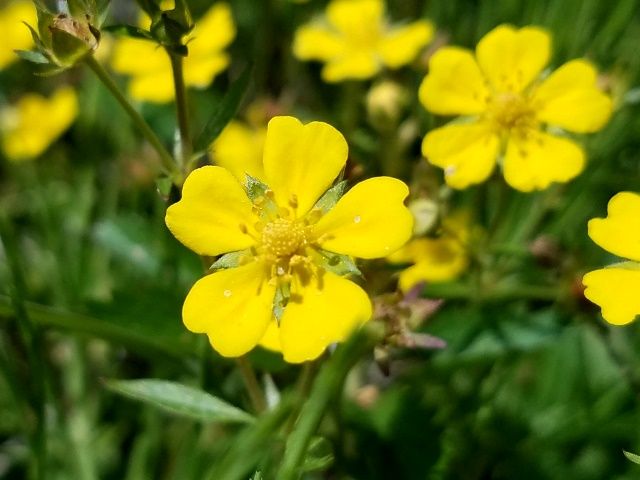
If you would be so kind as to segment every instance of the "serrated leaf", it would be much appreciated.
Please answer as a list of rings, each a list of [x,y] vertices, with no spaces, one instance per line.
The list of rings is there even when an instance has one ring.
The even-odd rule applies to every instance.
[[[640,465],[640,455],[639,455],[626,451],[623,450],[625,457],[634,463]]]
[[[242,250],[225,254],[220,257],[210,266],[210,270],[216,270],[232,268],[238,267],[243,256],[247,255],[247,250]]]
[[[154,40],[150,32],[141,28],[135,26],[123,24],[118,24],[116,25],[111,25],[103,27],[103,31],[109,32],[117,36],[129,36],[129,37],[147,40],[154,41]]]
[[[333,208],[338,201],[343,195],[346,189],[347,183],[346,181],[341,181],[326,191],[322,196],[316,203],[314,207],[320,209],[324,213],[326,213]]]
[[[24,60],[37,64],[49,64],[50,62],[48,58],[42,53],[37,51],[23,50],[14,50],[17,56]]]
[[[243,99],[249,87],[253,69],[247,66],[240,76],[231,86],[207,122],[205,126],[194,142],[195,152],[202,152],[206,150],[213,141],[217,138],[224,128],[236,114]]]
[[[174,382],[154,379],[140,379],[136,380],[109,380],[104,383],[108,389],[125,397],[139,401],[173,414],[204,422],[233,423],[250,423],[254,421],[254,417],[242,410],[206,392]]]
[[[245,186],[247,195],[251,201],[254,201],[261,197],[264,197],[268,189],[268,186],[257,179],[248,174],[244,174],[246,175]]]

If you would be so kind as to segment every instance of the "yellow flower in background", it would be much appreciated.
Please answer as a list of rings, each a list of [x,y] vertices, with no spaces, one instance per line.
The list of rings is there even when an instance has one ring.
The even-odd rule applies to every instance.
[[[332,189],[324,195],[344,167],[348,153],[347,142],[338,131],[326,123],[314,122],[304,125],[292,117],[274,117],[268,125],[263,158],[264,179],[267,186],[249,180],[243,185],[227,170],[218,166],[206,166],[191,172],[184,185],[181,200],[167,209],[166,222],[172,233],[186,246],[201,255],[213,256],[236,251],[239,265],[212,273],[196,282],[186,298],[183,309],[183,321],[190,331],[207,334],[213,347],[222,355],[232,357],[243,355],[259,343],[282,352],[286,361],[296,363],[317,358],[330,343],[341,341],[372,315],[371,303],[365,291],[354,283],[342,277],[335,261],[355,256],[368,259],[385,257],[405,243],[411,235],[413,219],[403,202],[409,192],[404,182],[388,177],[371,178],[355,185],[332,206],[326,200]]]
[[[633,321],[640,312],[640,194],[628,192],[621,192],[614,196],[608,203],[608,216],[604,218],[596,218],[589,221],[588,232],[592,240],[606,250],[618,256],[629,260],[587,273],[582,280],[586,288],[584,294],[591,301],[601,307],[603,319],[614,325],[623,325]]]
[[[516,28],[503,24],[486,34],[477,45],[475,54],[463,48],[445,47],[437,51],[430,60],[428,74],[420,86],[419,99],[428,111],[442,115],[461,115],[467,117],[464,122],[455,122],[429,132],[423,140],[422,152],[430,163],[444,169],[447,184],[455,188],[464,188],[484,181],[489,177],[500,157],[505,180],[511,187],[525,192],[547,188],[553,182],[568,182],[584,169],[585,155],[580,146],[556,130],[561,129],[579,134],[599,131],[607,123],[612,111],[612,100],[597,88],[597,70],[587,60],[579,59],[566,63],[545,78],[539,79],[549,60],[551,45],[550,34],[537,27]]]
[[[0,112],[0,137],[2,149],[9,160],[17,161],[28,160],[39,156],[72,124],[77,115],[78,109],[78,103],[76,95],[73,89],[68,86],[57,90],[49,99],[34,93],[24,94],[14,105],[3,108]]]
[[[416,238],[412,240],[406,245],[387,257],[388,262],[395,264],[415,264],[400,273],[399,282],[400,289],[405,292],[411,289],[415,285],[421,282],[433,283],[444,282],[453,280],[466,270],[469,262],[467,244],[469,236],[469,219],[467,213],[460,212],[444,219],[436,236]]]
[[[33,25],[37,24],[36,11],[32,1],[22,0],[17,1],[11,1],[0,9],[0,30],[1,34],[0,49],[0,71],[19,58],[13,50],[29,50],[33,45],[32,37],[28,29],[23,22]]]
[[[174,89],[172,71],[169,57],[162,47],[151,41],[133,38],[121,38],[115,43],[111,65],[116,72],[132,77],[129,84],[129,93],[135,100],[159,103],[170,102],[174,97]],[[196,23],[187,45],[189,54],[184,59],[183,67],[185,83],[188,87],[205,88],[212,82],[216,75],[226,69],[230,61],[229,56],[224,50],[235,37],[236,32],[230,7],[225,3],[217,3]],[[142,23],[149,23],[148,17]]]
[[[404,25],[390,25],[385,17],[383,0],[332,0],[329,4],[324,18],[300,27],[296,32],[293,48],[294,55],[300,60],[317,60],[325,63],[321,77],[328,82],[338,82],[350,79],[365,79],[373,77],[385,66],[392,69],[396,69],[409,63],[414,60],[422,48],[430,42],[435,31],[430,21],[421,20]]]
[[[264,182],[265,178],[262,162],[262,157],[267,131],[266,126],[250,125],[233,119],[224,129],[211,146],[211,154],[214,162],[230,171],[240,182],[244,182],[247,174]]]

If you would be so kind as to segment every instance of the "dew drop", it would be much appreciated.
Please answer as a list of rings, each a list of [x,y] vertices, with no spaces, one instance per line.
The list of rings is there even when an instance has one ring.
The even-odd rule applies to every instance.
[[[356,224],[361,222],[361,217],[360,215],[356,215],[353,219],[354,223],[356,223]]]
[[[224,297],[228,298],[232,296],[232,291],[227,289],[226,291],[225,289],[223,293]]]
[[[457,170],[455,166],[447,166],[445,170],[445,175],[451,175],[455,173],[456,171]]]
[[[285,270],[282,266],[278,266],[276,270],[277,274],[279,275],[283,275],[285,274]]]

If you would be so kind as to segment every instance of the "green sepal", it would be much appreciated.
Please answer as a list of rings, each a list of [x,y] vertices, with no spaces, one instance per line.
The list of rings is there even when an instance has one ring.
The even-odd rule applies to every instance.
[[[244,174],[246,175],[245,186],[246,192],[249,199],[254,202],[261,197],[265,197],[266,193],[269,189],[269,187],[256,178],[248,174]]]
[[[91,47],[83,40],[63,30],[50,26],[51,36],[51,48],[60,66],[69,67],[75,65],[81,59],[91,51]]]
[[[228,253],[221,256],[209,267],[209,270],[215,271],[218,270],[238,267],[243,257],[247,255],[248,250],[237,251]]]
[[[322,265],[326,270],[341,276],[362,276],[361,272],[356,265],[352,257],[345,255],[322,251],[321,256],[323,260]]]
[[[289,284],[283,284],[278,286],[275,293],[273,303],[273,313],[278,325],[284,313],[285,308],[289,300],[291,295],[290,286]]]
[[[326,213],[332,209],[338,201],[344,194],[348,182],[343,180],[339,182],[325,192],[322,196],[316,203],[313,208],[321,209],[322,213]]]
[[[44,54],[39,51],[21,50],[14,50],[17,56],[24,60],[37,64],[50,64],[50,60]]]

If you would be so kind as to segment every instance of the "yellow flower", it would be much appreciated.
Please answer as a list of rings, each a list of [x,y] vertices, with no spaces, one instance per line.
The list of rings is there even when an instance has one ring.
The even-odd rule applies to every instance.
[[[151,41],[133,38],[122,38],[117,41],[114,47],[112,67],[115,71],[132,77],[129,86],[129,94],[137,100],[159,103],[170,102],[174,96],[173,76],[169,57],[162,47]],[[210,84],[216,75],[226,69],[230,60],[224,49],[235,37],[236,32],[230,7],[225,3],[218,3],[213,6],[196,24],[187,44],[189,53],[185,59],[183,68],[185,83],[188,87],[205,88]],[[142,23],[148,23],[149,19],[144,19]]]
[[[430,61],[428,74],[420,85],[419,98],[426,109],[439,115],[463,115],[469,117],[463,122],[455,122],[427,133],[422,145],[422,152],[429,162],[444,169],[447,184],[455,188],[464,188],[484,181],[490,176],[498,158],[502,158],[503,175],[508,184],[522,192],[546,188],[553,182],[567,182],[584,169],[585,156],[581,147],[556,131],[547,131],[545,125],[577,133],[595,132],[603,127],[611,115],[612,102],[596,85],[597,71],[588,61],[580,59],[567,62],[541,81],[540,74],[549,61],[551,40],[548,32],[536,27],[515,28],[504,24],[489,32],[478,43],[475,53],[456,47],[444,47],[434,54]]]
[[[621,192],[614,196],[608,203],[608,216],[604,218],[596,218],[589,221],[588,232],[592,240],[606,250],[616,255],[629,260],[587,273],[582,280],[586,288],[584,294],[588,299],[601,307],[603,319],[614,325],[623,325],[633,321],[640,312],[640,195],[629,192]]]
[[[244,182],[247,174],[263,182],[265,178],[262,162],[262,157],[267,131],[265,126],[253,126],[234,120],[228,124],[211,146],[211,152],[214,162],[230,171],[240,182]]]
[[[32,1],[20,0],[16,1],[11,1],[0,10],[0,32],[2,32],[2,40],[0,43],[0,70],[5,68],[18,58],[13,50],[29,50],[33,45],[33,41],[30,32],[23,22],[33,25],[37,24],[36,11]]]
[[[429,43],[433,36],[434,30],[430,22],[422,20],[399,26],[389,25],[384,15],[384,2],[380,0],[332,0],[327,7],[325,18],[301,27],[296,32],[293,48],[294,55],[301,60],[318,60],[325,63],[321,77],[328,82],[338,82],[350,79],[367,79],[379,72],[382,66],[395,69],[407,64],[414,60],[422,48]]]
[[[239,266],[217,271],[197,281],[186,298],[183,309],[183,321],[190,331],[207,334],[213,347],[222,355],[231,357],[243,355],[259,343],[282,352],[286,361],[295,363],[317,358],[329,344],[340,341],[371,316],[371,303],[366,293],[356,284],[342,277],[338,267],[353,256],[370,259],[386,256],[404,244],[411,235],[412,216],[402,202],[408,194],[408,187],[399,180],[387,177],[372,178],[355,185],[331,209],[326,199],[334,190],[327,191],[346,163],[348,148],[344,137],[327,123],[315,122],[304,125],[292,117],[274,117],[268,125],[263,158],[264,177],[268,188],[250,179],[243,185],[227,170],[218,166],[206,166],[191,172],[184,185],[181,200],[167,209],[166,224],[179,241],[200,255],[212,256],[238,251]]]
[[[40,155],[73,123],[78,111],[78,104],[76,95],[73,89],[69,87],[64,87],[55,92],[49,99],[33,93],[25,94],[12,106],[3,108],[0,112],[0,136],[2,149],[10,160],[19,161],[30,159]]]
[[[426,237],[413,239],[406,245],[386,258],[390,263],[399,264],[413,263],[414,265],[402,271],[399,278],[399,286],[402,291],[406,292],[419,282],[430,282],[434,283],[450,281],[458,277],[468,266],[467,242],[469,236],[468,215],[464,213],[458,213],[444,219],[437,237],[432,238]]]

